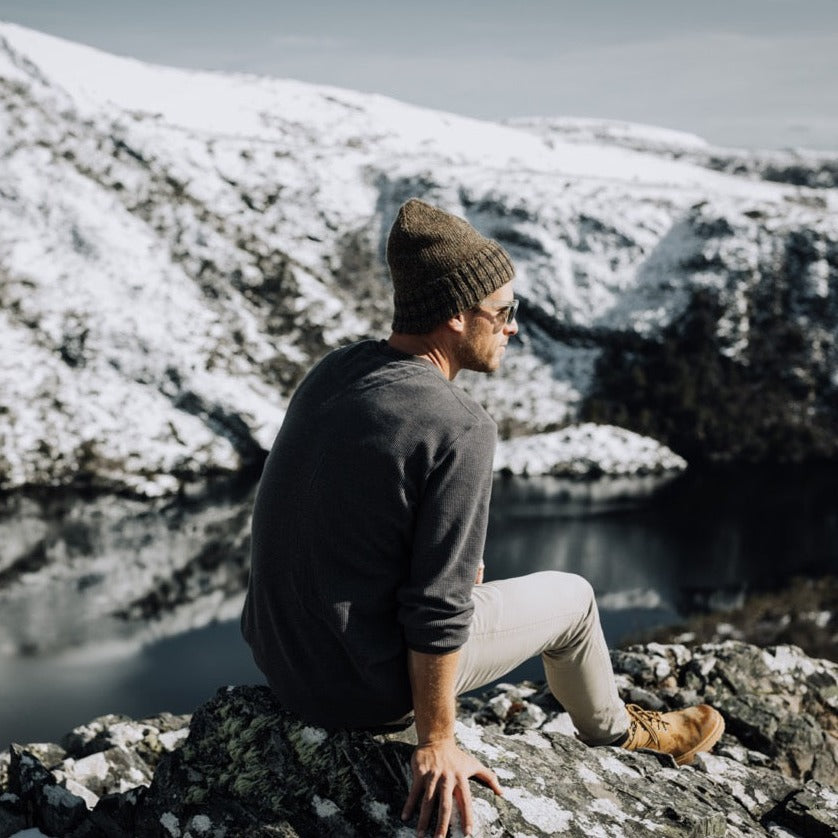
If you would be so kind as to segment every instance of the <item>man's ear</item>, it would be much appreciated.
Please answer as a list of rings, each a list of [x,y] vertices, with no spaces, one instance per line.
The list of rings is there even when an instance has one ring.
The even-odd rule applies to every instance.
[[[447,320],[445,324],[448,328],[457,333],[460,334],[464,331],[465,325],[465,315],[463,312],[459,312]]]

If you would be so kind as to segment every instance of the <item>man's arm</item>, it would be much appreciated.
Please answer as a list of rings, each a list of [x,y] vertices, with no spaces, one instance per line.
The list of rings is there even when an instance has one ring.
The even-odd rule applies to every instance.
[[[455,681],[459,652],[439,655],[408,650],[408,662],[418,739],[418,744],[411,761],[413,781],[402,815],[402,819],[408,819],[421,799],[417,835],[422,838],[430,822],[435,804],[437,808],[435,837],[442,838],[446,835],[452,811],[452,798],[456,795],[465,834],[470,835],[474,827],[469,778],[475,776],[482,780],[498,795],[503,792],[494,773],[479,762],[475,757],[460,750],[454,738],[455,706]]]

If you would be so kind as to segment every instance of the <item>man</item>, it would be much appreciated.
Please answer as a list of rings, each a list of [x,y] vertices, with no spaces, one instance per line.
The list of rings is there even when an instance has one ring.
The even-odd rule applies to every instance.
[[[454,736],[455,695],[491,682],[535,654],[542,654],[548,684],[588,744],[655,748],[685,762],[715,744],[724,729],[720,714],[706,706],[661,715],[626,706],[619,700],[591,586],[577,575],[549,571],[480,585],[497,428],[485,410],[452,382],[461,368],[490,373],[499,367],[509,339],[517,332],[512,263],[503,249],[459,218],[415,199],[402,206],[388,238],[387,257],[394,288],[394,330],[387,341],[366,341],[329,353],[299,385],[265,466],[254,509],[251,577],[241,625],[257,662],[282,705],[308,721],[327,727],[379,728],[415,720],[418,743],[412,759],[413,780],[402,816],[407,819],[419,807],[418,834],[423,836],[436,812],[436,836],[446,835],[455,799],[467,834],[474,827],[468,778],[475,776],[501,795],[495,774],[457,746]]]

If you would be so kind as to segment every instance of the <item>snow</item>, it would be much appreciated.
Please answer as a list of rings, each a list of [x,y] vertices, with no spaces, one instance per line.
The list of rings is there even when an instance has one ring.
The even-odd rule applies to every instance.
[[[167,731],[159,734],[158,739],[163,748],[168,751],[173,751],[183,743],[187,739],[189,732],[189,728],[184,728],[179,730]]]
[[[554,474],[579,477],[601,474],[617,475],[666,471],[679,471],[686,468],[686,462],[666,447],[648,438],[614,426],[585,423],[580,425],[567,427],[560,431],[540,434],[499,442],[495,459],[495,470],[518,475]]]
[[[709,147],[707,141],[695,134],[645,124],[622,121],[577,117],[545,118],[536,116],[509,120],[507,124],[528,129],[544,137],[564,138],[568,141],[588,144],[592,142],[607,142],[611,144],[634,146],[658,150],[697,151],[705,151]]]
[[[131,59],[118,57],[11,24],[1,24],[0,35],[35,66],[43,79],[60,79],[58,86],[91,115],[104,105],[115,106],[125,112],[152,115],[160,122],[196,133],[274,141],[291,126],[314,126],[318,142],[336,145],[366,140],[372,123],[385,150],[444,149],[451,161],[485,170],[502,168],[514,163],[547,172],[609,180],[614,179],[685,186],[706,184],[715,177],[702,168],[599,144],[555,141],[550,146],[527,130],[414,107],[384,97],[286,80],[155,67]],[[298,138],[298,150],[315,133],[310,130]],[[656,138],[676,136],[656,128]],[[729,187],[734,191],[743,187],[733,179]],[[750,185],[756,194],[760,187]]]

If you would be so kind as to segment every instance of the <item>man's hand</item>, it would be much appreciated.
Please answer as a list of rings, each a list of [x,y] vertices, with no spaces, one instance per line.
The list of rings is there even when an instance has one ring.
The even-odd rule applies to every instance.
[[[408,819],[421,799],[417,835],[422,838],[430,822],[435,805],[437,809],[435,836],[442,838],[446,835],[453,808],[452,800],[456,797],[465,833],[469,834],[474,829],[469,778],[474,776],[482,780],[498,794],[503,794],[495,775],[475,758],[459,749],[454,738],[456,713],[455,700],[455,681],[460,651],[447,654],[431,654],[408,650],[408,667],[413,695],[416,729],[419,744],[414,753],[411,762],[413,776],[412,783],[402,815],[403,819]]]
[[[479,762],[476,758],[460,749],[452,737],[417,746],[411,761],[413,780],[402,814],[404,821],[411,816],[417,803],[421,801],[417,831],[418,838],[423,838],[428,827],[435,807],[437,811],[435,837],[442,838],[447,834],[453,808],[453,798],[456,798],[460,812],[464,833],[470,836],[474,826],[469,778],[473,776],[483,781],[497,794],[502,794],[502,790],[494,773]]]

